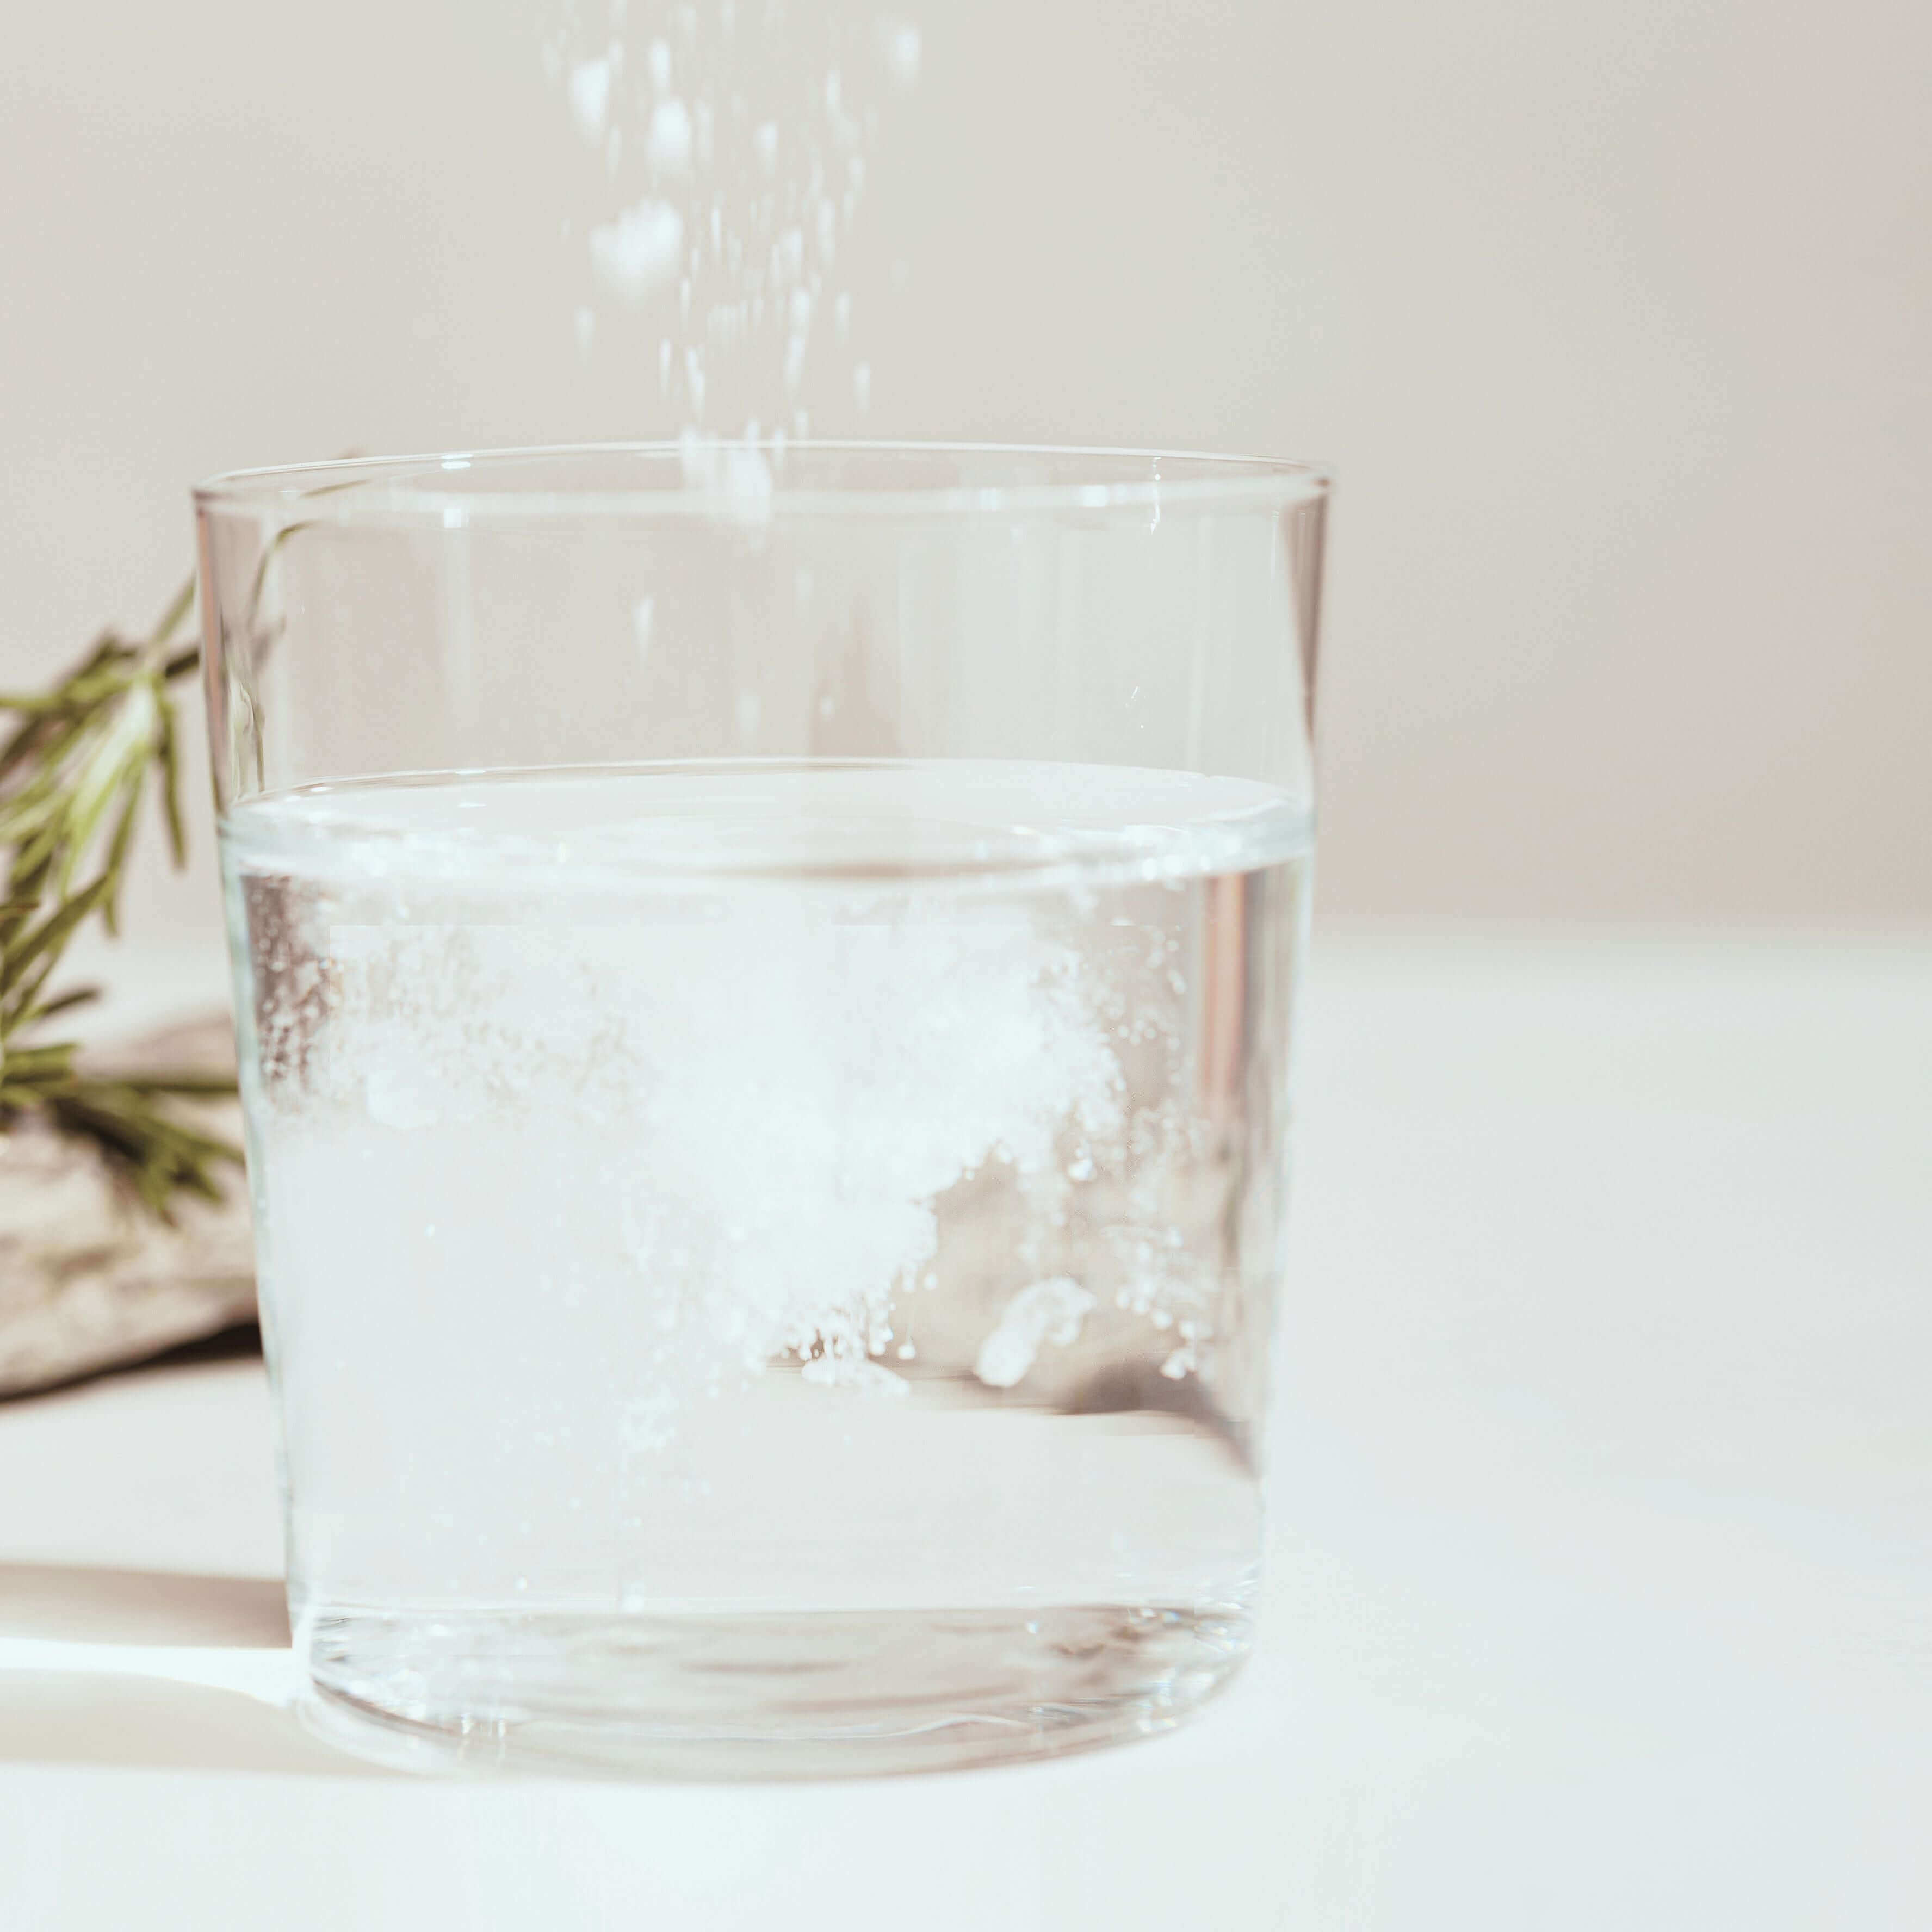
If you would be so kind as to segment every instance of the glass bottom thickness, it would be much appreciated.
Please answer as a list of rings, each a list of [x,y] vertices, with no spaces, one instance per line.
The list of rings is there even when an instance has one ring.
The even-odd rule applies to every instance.
[[[1024,1610],[947,1610],[667,1616],[342,1612],[305,1618],[312,1696],[304,1714],[312,1729],[355,1754],[403,1769],[712,1780],[820,1778],[940,1771],[1050,1756],[1156,1734],[1181,1724],[1234,1675],[1250,1647],[1250,1618],[1238,1608],[1088,1605]]]

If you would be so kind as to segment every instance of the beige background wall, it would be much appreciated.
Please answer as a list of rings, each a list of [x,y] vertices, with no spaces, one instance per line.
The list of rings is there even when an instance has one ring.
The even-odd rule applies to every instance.
[[[1918,0],[1630,0],[1615,6],[1409,0],[904,0],[926,34],[923,79],[882,134],[858,302],[874,334],[872,430],[1318,453],[1342,466],[1324,707],[1331,912],[1876,922],[1932,916],[1932,17]],[[336,0],[330,7],[4,0],[0,71],[0,679],[38,681],[109,616],[139,622],[161,603],[190,552],[185,487],[214,468],[369,450],[655,433],[668,428],[652,378],[608,335],[580,363],[571,318],[584,290],[580,226],[615,205],[541,73],[549,8],[485,0]],[[205,875],[146,889],[146,928],[208,922],[212,896]]]

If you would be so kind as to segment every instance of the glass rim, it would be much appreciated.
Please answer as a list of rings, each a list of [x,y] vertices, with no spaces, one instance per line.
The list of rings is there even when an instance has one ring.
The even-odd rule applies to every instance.
[[[232,470],[208,476],[192,491],[197,511],[264,513],[299,511],[304,519],[349,524],[617,518],[651,520],[684,517],[959,517],[986,512],[1067,513],[1190,507],[1287,506],[1324,500],[1333,490],[1332,466],[1318,461],[1151,449],[934,440],[768,439],[663,440],[542,446],[328,460]],[[1066,480],[851,485],[783,480],[790,459],[841,457],[892,460],[947,458],[1054,464],[1070,471]],[[509,477],[520,464],[635,463],[640,459],[680,463],[682,477],[668,486],[478,487],[478,472]],[[464,484],[438,487],[438,478],[460,476]]]

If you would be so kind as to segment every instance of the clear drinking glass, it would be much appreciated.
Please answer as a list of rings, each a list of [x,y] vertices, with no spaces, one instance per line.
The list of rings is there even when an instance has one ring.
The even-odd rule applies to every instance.
[[[330,464],[219,478],[197,493],[207,680],[268,1354],[279,1408],[292,1617],[317,1709],[364,1747],[418,1760],[747,1775],[940,1767],[1071,1748],[1169,1726],[1228,1678],[1248,1648],[1262,1540],[1258,1468],[1282,1249],[1291,1003],[1304,945],[1312,814],[1310,724],[1327,479],[1310,466],[1107,452],[694,442]]]

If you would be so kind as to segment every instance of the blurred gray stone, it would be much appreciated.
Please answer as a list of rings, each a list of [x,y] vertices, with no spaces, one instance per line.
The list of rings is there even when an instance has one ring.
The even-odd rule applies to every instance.
[[[251,1230],[244,1179],[238,1169],[223,1170],[224,1202],[219,1205],[184,1196],[175,1206],[176,1226],[163,1225],[130,1197],[92,1149],[31,1122],[0,1134],[0,1396],[39,1389],[104,1369],[133,1363],[254,1318],[255,1306]],[[233,1042],[227,1014],[220,1012],[146,1035],[95,1060],[104,1070],[232,1071]],[[195,1107],[208,1130],[239,1144],[239,1108],[232,1100]]]

